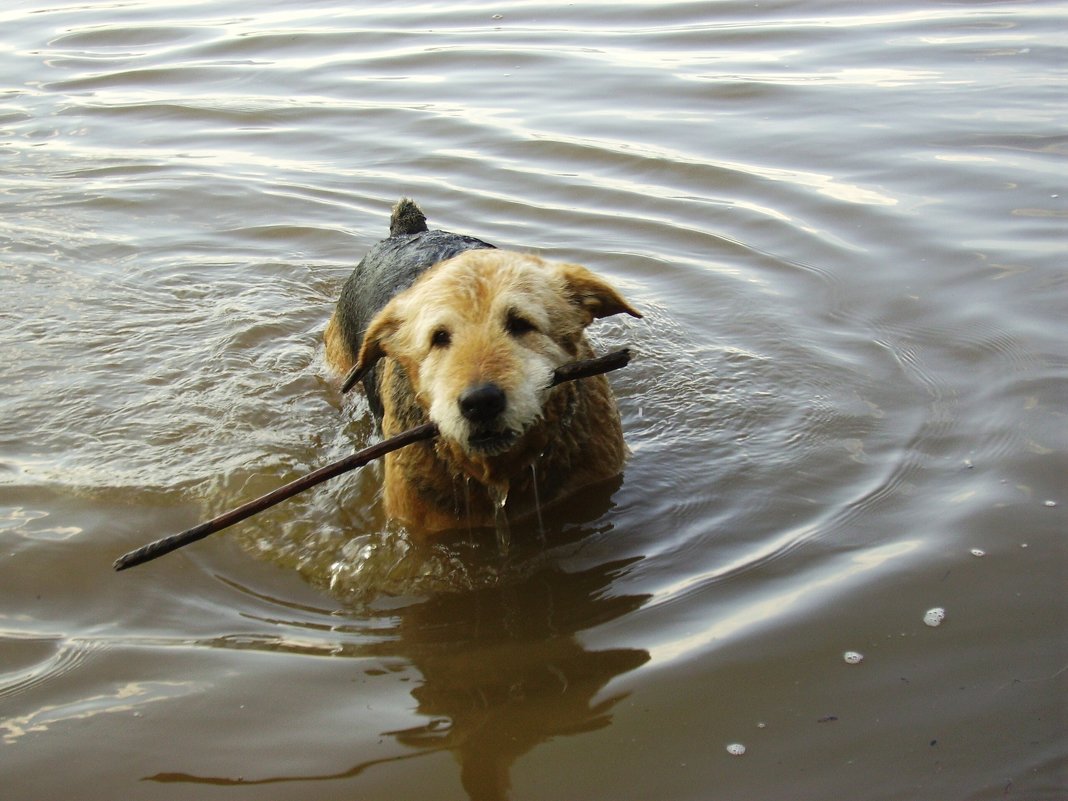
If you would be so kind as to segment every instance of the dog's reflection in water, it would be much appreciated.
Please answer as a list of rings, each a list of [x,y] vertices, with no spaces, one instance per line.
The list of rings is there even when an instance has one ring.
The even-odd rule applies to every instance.
[[[421,748],[448,748],[459,761],[463,785],[473,800],[507,798],[511,765],[522,755],[549,738],[590,731],[610,725],[612,708],[621,697],[595,698],[610,680],[644,664],[650,657],[645,650],[628,648],[587,650],[575,635],[583,630],[627,614],[644,604],[646,596],[611,596],[607,591],[614,577],[627,568],[629,562],[620,562],[573,574],[547,568],[518,585],[434,599],[408,611],[401,627],[409,658],[425,679],[412,693],[418,703],[418,712],[433,718],[428,725],[389,733],[405,744]]]
[[[394,639],[369,645],[347,644],[327,658],[375,656],[412,665],[422,678],[411,692],[417,703],[417,712],[430,721],[415,727],[381,733],[412,749],[405,753],[363,761],[335,773],[250,777],[249,765],[235,771],[235,776],[198,776],[186,773],[158,773],[145,779],[156,782],[198,783],[229,786],[351,780],[368,771],[447,750],[458,761],[461,783],[472,801],[500,801],[509,797],[511,767],[520,757],[550,739],[593,731],[611,725],[612,711],[623,695],[598,696],[611,680],[643,665],[650,658],[646,650],[624,647],[593,650],[584,646],[578,636],[582,631],[612,621],[641,607],[649,596],[611,594],[611,584],[637,560],[633,558],[571,573],[550,564],[515,582],[468,592],[444,593],[390,613],[399,620]],[[353,711],[353,724],[358,726],[359,712]]]

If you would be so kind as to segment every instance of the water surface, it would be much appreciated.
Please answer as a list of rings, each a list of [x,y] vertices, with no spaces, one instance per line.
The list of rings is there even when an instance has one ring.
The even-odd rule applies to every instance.
[[[1068,797],[1068,644],[1065,633],[1068,326],[1064,262],[1068,190],[1064,3],[447,3],[353,8],[333,2],[19,4],[0,12],[0,346],[6,358],[0,394],[0,729],[6,798],[171,798],[710,799],[1056,799]],[[387,229],[389,206],[401,195],[417,197],[435,226],[586,265],[610,278],[646,316],[596,324],[598,348],[634,347],[636,361],[613,376],[632,456],[621,482],[545,510],[542,523],[514,523],[508,553],[484,530],[418,543],[381,515],[378,468],[351,474],[153,564],[114,574],[110,562],[121,553],[221,512],[375,440],[363,398],[342,399],[322,361],[320,335],[348,271]],[[937,628],[923,622],[934,607],[946,610]]]

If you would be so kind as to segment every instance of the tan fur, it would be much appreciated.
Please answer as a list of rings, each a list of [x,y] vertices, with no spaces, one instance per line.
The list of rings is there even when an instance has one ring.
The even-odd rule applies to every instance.
[[[327,362],[334,370],[346,374],[351,370],[355,363],[355,356],[350,351],[341,334],[336,316],[332,316],[324,333],[325,358]]]
[[[593,355],[583,331],[594,319],[620,313],[641,317],[613,288],[582,266],[544,261],[534,256],[493,249],[469,250],[434,266],[405,291],[394,297],[371,321],[358,354],[351,354],[332,318],[325,335],[327,361],[341,373],[382,359],[383,434],[389,437],[428,419],[436,423],[442,434],[435,440],[403,448],[386,456],[384,498],[387,514],[419,529],[431,531],[463,525],[492,525],[497,506],[506,498],[508,511],[524,512],[537,500],[544,504],[586,485],[618,475],[626,455],[618,412],[606,377],[597,376],[547,389],[556,366]],[[498,385],[508,398],[502,424],[516,436],[500,449],[486,451],[472,445],[470,423],[460,414],[458,400],[467,388],[488,382]]]

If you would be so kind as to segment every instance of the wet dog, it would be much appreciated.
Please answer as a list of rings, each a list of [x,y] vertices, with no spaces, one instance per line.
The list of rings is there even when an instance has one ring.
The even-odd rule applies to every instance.
[[[341,373],[358,370],[372,411],[385,437],[432,420],[439,428],[439,437],[388,454],[385,465],[384,501],[388,516],[428,532],[467,525],[492,525],[505,502],[520,513],[563,496],[578,488],[619,475],[626,454],[618,410],[604,374],[549,388],[555,367],[594,355],[583,332],[593,320],[621,313],[641,317],[614,288],[585,268],[500,249],[472,237],[427,228],[425,216],[414,202],[403,199],[393,210],[388,238],[376,243],[347,280],[324,336],[327,363]]]

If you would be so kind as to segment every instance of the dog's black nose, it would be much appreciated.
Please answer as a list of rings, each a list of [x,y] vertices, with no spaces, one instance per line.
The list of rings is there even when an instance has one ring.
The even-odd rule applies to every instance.
[[[465,419],[473,423],[485,424],[491,422],[505,410],[507,403],[507,398],[503,390],[495,384],[485,383],[468,388],[461,394],[458,401],[461,413]]]

